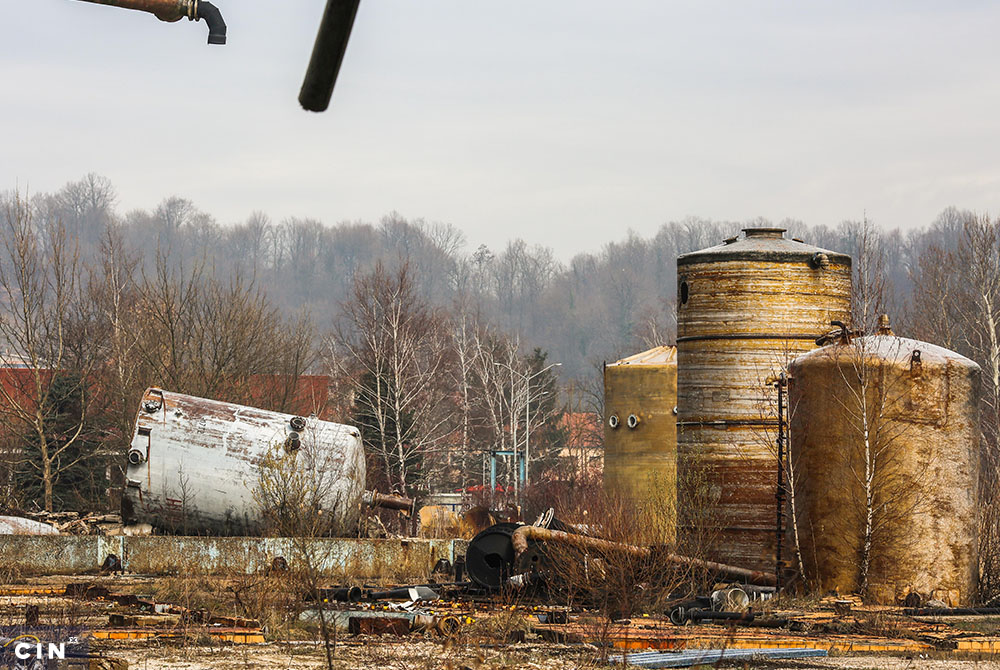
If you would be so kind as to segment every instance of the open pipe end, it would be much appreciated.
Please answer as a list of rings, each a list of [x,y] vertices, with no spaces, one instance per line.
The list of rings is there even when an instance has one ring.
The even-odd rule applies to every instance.
[[[210,2],[200,0],[197,4],[196,19],[204,19],[208,25],[209,29],[208,44],[225,45],[227,40],[227,26],[220,11],[215,5]]]

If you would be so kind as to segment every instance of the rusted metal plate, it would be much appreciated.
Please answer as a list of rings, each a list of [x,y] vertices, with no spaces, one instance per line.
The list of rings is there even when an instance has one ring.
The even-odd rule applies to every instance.
[[[260,462],[267,453],[284,448],[288,458],[302,459],[301,467],[313,473],[307,481],[316,480],[328,505],[323,511],[332,514],[342,528],[357,523],[365,479],[365,462],[359,431],[350,426],[185,395],[152,388],[145,392],[139,409],[127,467],[123,513],[129,523],[148,523],[156,527],[185,534],[253,535],[261,530],[262,508],[254,493],[260,482]]]
[[[411,630],[411,622],[408,618],[401,616],[379,616],[357,617],[351,616],[348,621],[348,633],[355,635],[361,634],[380,635],[388,634],[402,637],[408,635]]]
[[[912,591],[958,606],[971,603],[977,597],[980,437],[979,422],[980,369],[972,360],[928,343],[880,334],[826,346],[793,361],[789,386],[791,453],[796,472],[794,486],[805,577],[820,589],[854,593],[859,587],[859,565],[866,512],[864,483],[865,461],[862,417],[867,414],[872,487],[876,501],[867,597],[879,602],[896,602]],[[859,372],[872,380],[862,386]]]
[[[765,381],[780,372],[797,356],[816,347],[814,339],[829,328],[830,321],[850,319],[851,258],[784,238],[780,229],[746,229],[744,238],[678,258],[678,500],[683,550],[706,554],[717,561],[755,569],[775,569],[777,510],[776,392]]]

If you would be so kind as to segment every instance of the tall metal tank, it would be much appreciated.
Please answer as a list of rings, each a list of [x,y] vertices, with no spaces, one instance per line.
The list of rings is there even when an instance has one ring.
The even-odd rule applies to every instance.
[[[874,602],[893,603],[914,592],[955,605],[970,603],[977,596],[980,369],[974,362],[952,351],[924,342],[894,336],[884,329],[883,334],[856,338],[846,337],[798,358],[791,364],[789,390],[792,463],[795,471],[794,496],[803,573],[809,584],[824,591],[862,592]]]
[[[815,347],[815,337],[829,329],[830,320],[846,321],[850,315],[851,257],[785,238],[783,228],[749,228],[720,245],[678,257],[678,438],[679,538],[683,550],[706,555],[722,562],[762,570],[775,569],[777,541],[777,391],[769,384],[794,357]]]
[[[330,528],[349,528],[357,523],[364,494],[366,470],[360,432],[351,426],[275,412],[150,388],[145,391],[137,416],[134,435],[129,452],[122,512],[125,523],[148,523],[157,528],[190,534],[254,535],[262,530],[263,509],[256,491],[261,484],[261,462],[268,452],[293,464],[288,471],[302,473],[298,480],[316,488],[315,493],[324,502],[323,511],[331,516]]]
[[[671,535],[676,501],[676,410],[677,370],[676,347],[660,346],[606,365],[604,369],[604,405],[605,409],[604,442],[604,488],[636,501],[640,508],[660,508],[668,516]]]

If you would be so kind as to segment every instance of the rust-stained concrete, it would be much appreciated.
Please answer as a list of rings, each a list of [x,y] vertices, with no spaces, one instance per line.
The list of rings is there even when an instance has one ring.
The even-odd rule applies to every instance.
[[[757,569],[774,569],[776,554],[777,433],[776,391],[765,383],[768,378],[780,373],[795,356],[815,348],[814,338],[830,329],[830,321],[850,319],[851,257],[820,249],[785,237],[780,229],[746,229],[744,238],[678,257],[678,463],[680,534],[684,551],[704,554],[721,562]]]
[[[252,573],[268,568],[275,557],[282,556],[293,569],[308,551],[322,574],[335,575],[347,572],[360,578],[408,573],[420,574],[428,572],[440,558],[454,562],[456,556],[464,556],[467,541],[460,540],[315,538],[183,537],[29,536],[7,536],[0,543],[0,565],[23,574],[69,575],[96,572],[110,553],[120,557],[126,572],[138,574],[228,574]]]
[[[845,593],[859,591],[867,508],[874,509],[868,596],[875,601],[891,603],[913,591],[956,605],[970,604],[977,596],[980,369],[972,360],[929,343],[881,334],[831,344],[794,360],[789,389],[792,458],[804,576],[816,587]],[[868,436],[873,505],[866,505],[865,432]]]
[[[672,542],[676,499],[676,398],[677,376],[676,347],[661,346],[604,366],[604,485],[607,490],[633,502],[638,510],[647,515],[654,514],[663,521],[649,524],[659,537],[650,538],[650,543],[662,544]]]

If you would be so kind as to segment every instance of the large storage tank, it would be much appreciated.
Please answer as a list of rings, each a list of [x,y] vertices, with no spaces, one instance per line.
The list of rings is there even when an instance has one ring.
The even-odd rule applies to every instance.
[[[275,412],[150,388],[146,391],[140,405],[128,458],[122,511],[125,523],[148,523],[157,528],[188,534],[252,535],[262,531],[261,495],[255,495],[261,484],[261,461],[270,452],[285,465],[271,469],[275,473],[289,472],[288,477],[311,488],[331,518],[330,529],[349,528],[358,522],[366,475],[363,449],[358,429],[350,426]]]
[[[676,347],[660,346],[606,365],[604,369],[604,482],[606,490],[636,502],[638,508],[646,512],[661,511],[672,533],[676,498],[676,407],[677,373]]]
[[[678,426],[679,536],[684,550],[750,569],[773,570],[776,562],[777,490],[777,393],[767,380],[779,374],[794,357],[815,347],[815,337],[828,330],[831,320],[847,321],[850,313],[851,258],[784,237],[784,230],[776,228],[747,228],[741,238],[734,237],[717,246],[678,257]]]
[[[792,462],[795,467],[794,489],[803,572],[809,584],[825,591],[862,592],[875,602],[895,602],[913,591],[954,605],[967,604],[976,597],[978,562],[979,394],[980,369],[974,362],[946,349],[923,342],[885,334],[839,341],[797,358],[792,364],[789,390]],[[867,589],[861,583],[867,567]]]

